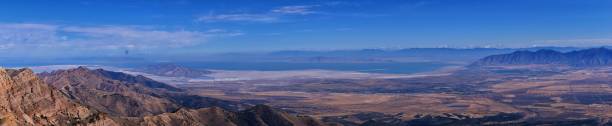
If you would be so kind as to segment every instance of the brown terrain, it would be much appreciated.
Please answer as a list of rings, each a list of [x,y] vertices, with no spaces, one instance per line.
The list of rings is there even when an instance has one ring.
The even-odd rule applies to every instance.
[[[311,126],[324,125],[320,122],[312,118],[304,116],[293,116],[283,112],[274,111],[271,107],[260,105],[237,113],[230,112],[217,107],[204,108],[195,110],[181,109],[174,113],[167,113],[155,116],[150,116],[144,117],[145,124],[152,125],[200,125],[223,126],[256,126],[260,125],[281,126]]]
[[[297,116],[263,105],[259,105],[243,110],[233,110],[230,106],[239,106],[240,104],[211,98],[188,95],[180,89],[140,76],[133,76],[121,73],[101,70],[90,70],[81,66],[80,68],[40,74],[41,79],[29,69],[14,70],[0,69],[0,83],[4,93],[0,97],[7,102],[0,102],[1,112],[0,125],[100,125],[104,126],[123,125],[145,125],[149,126],[164,125],[183,125],[204,126],[209,125],[266,126],[285,126],[289,125],[300,126],[316,126],[323,125],[320,121],[306,116]]]
[[[611,93],[609,77],[612,69],[608,67],[582,68],[554,65],[515,65],[513,66],[482,67],[453,71],[447,75],[442,75],[406,78],[369,78],[348,79],[326,78],[287,78],[256,80],[235,80],[199,82],[176,85],[182,88],[189,89],[194,94],[239,102],[255,104],[265,104],[295,113],[313,116],[331,124],[351,125],[382,124],[371,122],[372,120],[399,119],[397,125],[416,125],[425,123],[412,123],[425,120],[436,122],[441,119],[466,120],[485,122],[489,125],[500,124],[542,125],[547,124],[569,125],[576,124],[603,124],[612,118]],[[511,120],[486,121],[509,115],[499,115],[505,113],[509,114],[516,113]],[[485,123],[472,123],[467,124],[485,125]],[[455,115],[467,119],[456,119]],[[425,117],[434,118],[429,120]]]
[[[326,78],[264,79],[209,81],[195,82],[173,86],[144,77],[99,69],[91,70],[83,67],[38,74],[41,80],[29,69],[13,70],[4,70],[2,83],[7,93],[1,97],[9,101],[3,104],[2,124],[9,125],[243,125],[274,125],[278,126],[291,125],[342,125],[346,126],[361,125],[439,125],[434,122],[449,122],[438,124],[495,125],[501,124],[516,125],[563,125],[584,124],[603,125],[611,118],[610,93],[609,78],[612,68],[605,67],[591,68],[578,68],[562,66],[519,65],[486,67],[458,70],[442,75],[399,78],[362,78],[350,79]]]
[[[159,88],[150,88],[153,86],[148,86],[143,83],[132,83],[128,81],[124,81],[110,78],[109,75],[114,73],[100,70],[91,70],[81,67],[76,69],[56,71],[52,73],[43,73],[41,76],[45,82],[58,89],[62,92],[67,94],[69,97],[112,115],[120,116],[135,117],[149,115],[155,115],[178,110],[181,106],[163,96],[161,92],[169,90],[179,90],[173,87]]]
[[[12,70],[2,69],[0,67],[0,81],[1,89],[0,99],[3,99],[0,103],[0,123],[3,125],[17,126],[36,125],[98,125],[102,126],[111,125],[117,125],[117,123],[106,114],[74,102],[68,98],[61,92],[47,85],[41,80],[29,69]]]

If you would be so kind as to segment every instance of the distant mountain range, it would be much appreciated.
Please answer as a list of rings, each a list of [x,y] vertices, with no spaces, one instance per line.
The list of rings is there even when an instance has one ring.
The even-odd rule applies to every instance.
[[[195,69],[177,65],[178,64],[166,63],[162,63],[160,64],[148,65],[147,67],[143,69],[144,72],[161,76],[178,77],[199,78],[205,77],[207,74],[211,74],[212,72],[211,71]]]
[[[604,66],[612,65],[612,50],[602,47],[566,52],[561,52],[553,50],[545,49],[534,51],[517,51],[512,53],[488,56],[477,61],[470,66],[481,66],[504,65],[528,65],[532,64],[549,65],[565,65],[579,67]]]
[[[509,53],[520,50],[528,50],[533,51],[543,49],[547,49],[564,52],[582,49],[583,48],[569,47],[534,47],[530,48],[418,48],[396,49],[371,49],[349,50],[314,51],[295,50],[291,51],[279,51],[267,53],[261,53],[257,54],[249,53],[233,53],[210,55],[195,59],[202,61],[218,61],[241,62],[287,62],[310,63],[374,63],[403,62],[433,62],[456,63],[463,63],[468,64],[486,56],[500,54]]]
[[[509,53],[516,51],[523,50],[536,51],[542,49],[546,49],[564,52],[585,49],[577,47],[532,47],[528,48],[417,48],[395,49],[365,49],[343,50],[293,50],[266,52],[221,53],[215,54],[192,54],[170,55],[153,55],[137,54],[126,56],[92,57],[66,57],[62,58],[44,57],[31,58],[15,57],[2,57],[4,65],[11,67],[36,66],[55,64],[90,64],[129,67],[140,66],[154,62],[163,62],[172,61],[173,63],[186,64],[204,62],[272,62],[299,63],[387,63],[391,62],[395,63],[412,62],[428,62],[468,64],[486,56]]]

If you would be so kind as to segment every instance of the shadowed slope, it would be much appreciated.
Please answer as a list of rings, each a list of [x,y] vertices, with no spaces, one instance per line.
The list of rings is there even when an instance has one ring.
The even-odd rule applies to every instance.
[[[148,116],[144,118],[143,125],[200,125],[223,126],[324,126],[324,124],[312,118],[303,116],[293,116],[286,113],[275,110],[268,106],[263,105],[259,105],[246,110],[238,112],[230,112],[217,107],[206,108],[194,110],[192,109],[182,109],[173,113],[167,113],[155,116]]]

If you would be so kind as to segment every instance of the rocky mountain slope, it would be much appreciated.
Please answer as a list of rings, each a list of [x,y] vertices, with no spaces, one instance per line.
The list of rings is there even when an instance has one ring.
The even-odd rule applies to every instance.
[[[323,126],[324,124],[317,120],[306,116],[293,116],[283,112],[275,110],[269,106],[260,105],[238,112],[227,111],[217,107],[205,108],[195,110],[193,109],[182,109],[176,112],[144,117],[143,124],[148,125],[154,124],[159,125],[200,125],[223,126]]]
[[[90,70],[84,67],[67,70],[60,70],[49,73],[41,73],[40,75],[46,83],[58,89],[62,92],[66,94],[71,98],[84,104],[115,116],[134,117],[140,117],[160,114],[170,112],[174,112],[183,107],[196,109],[205,107],[220,106],[229,109],[237,110],[235,103],[211,98],[190,95],[183,93],[181,89],[159,82],[150,79],[142,76],[134,76],[118,72],[113,72],[100,69],[94,70]]]
[[[530,51],[518,51],[508,54],[494,55],[483,58],[472,64],[472,66],[480,66],[503,65],[518,65],[541,64],[545,64],[564,65],[582,67],[601,66],[605,66],[612,65],[612,50],[605,48],[591,48],[593,49],[588,49],[568,52],[564,53],[556,51],[550,50],[539,50],[534,52]]]
[[[24,126],[31,125],[99,125],[103,126],[112,125],[116,125],[118,124],[105,114],[94,109],[79,104],[74,102],[63,93],[47,85],[34,74],[31,70],[27,69],[13,70],[0,68],[0,125]]]
[[[105,113],[109,113],[108,115],[114,117],[112,121],[116,122],[121,125],[141,125],[154,126],[161,125],[168,126],[181,125],[204,126],[208,125],[215,126],[319,126],[324,125],[315,119],[304,116],[294,116],[274,109],[264,105],[260,105],[241,111],[236,108],[239,104],[231,102],[210,98],[186,94],[181,89],[177,89],[169,85],[151,80],[145,77],[128,75],[123,73],[107,71],[100,69],[92,70],[82,67],[74,69],[56,71],[49,73],[41,73],[40,75],[53,89],[57,88],[59,93],[63,93],[71,99]]]

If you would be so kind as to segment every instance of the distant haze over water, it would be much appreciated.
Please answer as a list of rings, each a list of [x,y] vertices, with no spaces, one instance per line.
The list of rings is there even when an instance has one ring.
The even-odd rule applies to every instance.
[[[425,72],[433,71],[444,67],[451,66],[451,64],[437,63],[426,62],[404,63],[298,63],[276,62],[201,62],[197,63],[179,63],[192,68],[203,69],[231,70],[245,70],[268,71],[300,70],[308,70],[315,69],[328,70],[351,71],[374,73],[408,74],[414,73]]]

